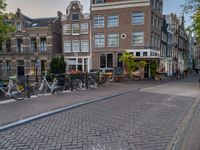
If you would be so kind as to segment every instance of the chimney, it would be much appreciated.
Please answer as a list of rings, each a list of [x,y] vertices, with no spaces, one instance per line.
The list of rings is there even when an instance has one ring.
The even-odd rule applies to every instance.
[[[21,12],[20,8],[17,8],[17,13],[21,13]]]
[[[57,13],[57,17],[60,18],[62,17],[62,14],[59,10]]]

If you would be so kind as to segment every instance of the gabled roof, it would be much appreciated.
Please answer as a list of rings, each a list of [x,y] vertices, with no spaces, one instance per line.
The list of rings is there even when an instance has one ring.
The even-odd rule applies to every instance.
[[[56,17],[52,17],[50,18],[42,18],[32,19],[29,21],[30,23],[28,27],[43,27],[47,26],[51,23],[56,19]]]
[[[48,25],[54,22],[57,18],[58,17],[53,17],[41,18],[37,18],[33,19],[23,14],[22,14],[20,9],[18,9],[16,14],[19,16],[23,16],[21,17],[27,22],[27,26],[28,28],[37,27],[48,27]]]

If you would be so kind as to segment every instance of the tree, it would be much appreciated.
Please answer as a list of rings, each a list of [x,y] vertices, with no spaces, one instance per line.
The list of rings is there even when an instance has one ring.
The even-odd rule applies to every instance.
[[[126,52],[128,51],[124,52],[120,58],[119,59],[119,60],[124,62],[124,63],[127,67],[129,76],[134,69],[135,71],[136,64],[134,60],[134,56],[128,52]]]
[[[58,74],[65,73],[66,64],[64,60],[64,56],[59,56],[61,57],[54,57],[51,62],[50,65],[50,72],[54,74]]]
[[[135,57],[133,55],[126,51],[126,52],[123,53],[119,60],[124,62],[127,67],[129,76],[131,73],[132,72],[141,69],[139,68],[144,68],[146,65],[146,61],[141,61],[143,60],[139,61],[135,61]]]
[[[196,37],[199,42],[200,38],[200,0],[185,0],[185,4],[183,6],[182,4],[183,10],[183,12],[187,14],[192,14],[192,18],[193,22],[191,28],[190,26],[190,30],[194,32]]]
[[[6,5],[5,0],[0,0],[0,42],[3,42],[9,38],[9,34],[10,32],[14,32],[15,30],[15,26],[14,28],[9,20],[12,18],[13,14],[11,13],[7,14],[9,13],[2,13],[6,10],[7,4]]]

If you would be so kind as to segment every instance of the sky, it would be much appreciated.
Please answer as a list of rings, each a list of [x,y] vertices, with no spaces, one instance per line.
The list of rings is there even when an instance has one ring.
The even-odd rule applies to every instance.
[[[17,8],[20,8],[23,14],[24,14],[32,18],[50,17],[54,17],[57,15],[57,11],[61,11],[64,15],[66,13],[66,9],[68,5],[71,0],[6,0],[7,5],[8,4],[7,8],[7,12],[16,12]],[[163,0],[164,2],[164,6],[163,4],[164,9],[163,10],[164,14],[167,14],[173,12],[177,14],[179,16],[181,13],[181,9],[180,5],[184,3],[185,0]],[[89,12],[89,5],[90,0],[80,0],[81,3],[84,7],[84,12]],[[188,16],[187,19],[187,23],[185,24],[190,24],[191,21]]]

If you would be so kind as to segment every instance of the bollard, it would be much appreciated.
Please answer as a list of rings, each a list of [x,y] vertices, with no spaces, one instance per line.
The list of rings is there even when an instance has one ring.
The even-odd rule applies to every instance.
[[[88,89],[88,73],[87,71],[85,75],[86,81],[86,89]]]
[[[200,76],[199,78],[199,89],[200,87]]]
[[[30,98],[30,92],[29,79],[29,75],[27,75],[26,78],[26,94],[27,98]]]
[[[73,84],[72,81],[73,83],[72,75],[70,75],[70,81],[71,91],[73,91]]]

